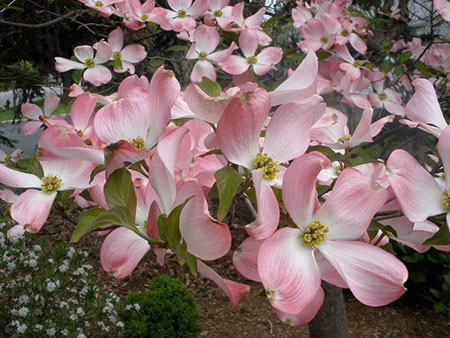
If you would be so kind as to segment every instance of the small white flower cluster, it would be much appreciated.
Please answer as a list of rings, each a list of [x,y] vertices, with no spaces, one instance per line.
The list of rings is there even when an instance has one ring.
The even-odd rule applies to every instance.
[[[0,296],[0,308],[8,309],[4,316],[0,316],[1,333],[7,336],[24,335],[35,335],[51,337],[75,337],[84,338],[89,331],[103,332],[100,336],[119,336],[124,326],[123,322],[119,322],[116,306],[120,300],[118,296],[111,292],[104,298],[99,297],[99,288],[90,284],[93,267],[82,262],[89,253],[74,248],[42,240],[34,243],[26,237],[13,241],[7,239],[3,231],[0,231]]]

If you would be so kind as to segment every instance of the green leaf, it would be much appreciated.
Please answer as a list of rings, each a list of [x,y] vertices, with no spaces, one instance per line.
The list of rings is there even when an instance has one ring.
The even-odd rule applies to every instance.
[[[396,255],[396,253],[391,243],[388,243],[380,247],[382,249],[394,255]]]
[[[120,207],[124,207],[130,210],[130,211],[134,216],[136,208],[136,197],[134,185],[131,176],[130,172],[125,168],[120,168],[113,172],[108,178],[105,184],[104,189],[104,193],[106,202],[109,208]]]
[[[318,151],[327,156],[328,157],[334,156],[335,154],[335,153],[331,148],[324,146],[311,146],[307,149],[307,153],[314,151]]]
[[[392,62],[390,60],[386,60],[383,62],[382,69],[384,73],[386,73],[390,72],[392,70],[393,66]]]
[[[92,172],[91,171],[90,179],[89,183],[91,183],[97,174],[105,170],[105,166],[103,165],[98,165],[98,166],[94,168]]]
[[[222,222],[226,215],[227,215],[233,199],[240,185],[243,181],[243,179],[239,173],[228,165],[223,168],[217,171],[214,175],[217,184],[219,195],[219,204],[218,215],[217,215],[219,222]]]
[[[196,257],[192,255],[188,252],[187,251],[186,257],[186,261],[189,268],[192,274],[196,277],[197,277],[197,257]]]
[[[212,155],[222,155],[222,153],[220,149],[213,149],[215,150],[208,151],[208,152],[201,155],[198,157],[202,158]]]
[[[397,65],[394,69],[394,75],[398,77],[399,76],[402,74],[403,74],[404,71],[404,67],[401,65]]]
[[[166,234],[166,228],[167,216],[163,214],[162,214],[158,216],[157,221],[157,227],[159,236],[163,242],[165,242],[167,241]]]
[[[422,62],[421,61],[417,61],[415,64],[415,68],[419,70],[425,77],[432,77],[433,75],[429,70],[427,66]]]
[[[404,262],[411,263],[415,263],[417,262],[415,258],[411,256],[403,256],[402,259]]]
[[[149,63],[152,70],[155,70],[160,67],[160,66],[164,64],[164,61],[160,59],[156,58],[152,58],[154,59],[151,59]]]
[[[211,199],[218,199],[219,197],[219,193],[217,187],[217,182],[215,182],[213,186],[209,192],[208,194],[208,198]]]
[[[433,288],[430,288],[429,290],[432,294],[435,297],[439,299],[441,297],[441,293],[437,290]]]
[[[174,45],[166,49],[167,51],[186,52],[189,48],[189,46],[185,45]]]
[[[212,97],[216,97],[221,95],[222,91],[222,89],[220,85],[206,77],[203,77],[201,82],[196,82],[195,84],[204,92],[208,95]]]
[[[446,305],[441,302],[438,302],[434,303],[434,308],[436,312],[442,312],[446,310]]]
[[[450,284],[450,274],[445,275],[443,276],[445,281],[449,286]]]
[[[319,50],[316,54],[320,62],[321,61],[328,59],[332,54],[329,52],[321,50]]]
[[[76,82],[76,84],[80,83],[83,71],[84,70],[77,70],[72,73],[72,78],[75,84]]]
[[[42,178],[44,175],[43,169],[39,161],[38,161],[34,156],[30,166],[30,173],[40,178]]]
[[[409,60],[412,54],[413,53],[409,51],[405,51],[407,52],[402,53],[398,56],[401,63],[404,63]]]
[[[143,159],[141,161],[134,163],[130,166],[129,165],[128,169],[138,172],[143,175],[143,176],[148,178],[148,166]]]
[[[78,242],[81,237],[85,234],[91,231],[90,227],[93,222],[99,215],[105,211],[103,208],[94,208],[88,210],[80,215],[77,226],[72,236],[71,241],[72,242]]]
[[[182,237],[179,228],[179,223],[180,215],[182,210],[186,204],[191,198],[186,199],[183,203],[174,208],[167,218],[166,225],[166,237],[172,249],[177,250],[180,246]]]
[[[440,228],[438,232],[434,234],[431,238],[428,239],[422,244],[427,245],[449,245],[450,243],[450,238],[449,227],[445,224],[443,224]]]
[[[290,60],[297,61],[301,62],[304,58],[305,57],[295,52],[293,53],[291,53],[286,56],[286,58]]]
[[[426,282],[426,278],[425,274],[421,271],[416,270],[412,270],[411,272],[410,270],[409,276],[410,280],[417,284],[424,283]]]
[[[84,190],[78,195],[80,196],[88,201],[93,202],[93,200],[88,190]]]

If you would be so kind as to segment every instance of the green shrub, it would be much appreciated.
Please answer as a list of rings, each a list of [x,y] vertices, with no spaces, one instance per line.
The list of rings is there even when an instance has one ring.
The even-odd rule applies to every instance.
[[[149,290],[145,292],[135,292],[130,294],[123,302],[118,312],[121,319],[125,325],[124,330],[125,337],[146,337],[159,338],[168,337],[172,338],[179,337],[196,337],[202,329],[198,323],[199,315],[197,309],[197,305],[193,296],[182,283],[165,275],[159,275],[152,280]]]

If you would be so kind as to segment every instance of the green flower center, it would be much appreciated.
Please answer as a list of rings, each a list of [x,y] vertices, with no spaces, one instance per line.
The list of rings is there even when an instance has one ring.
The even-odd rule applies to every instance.
[[[450,211],[450,190],[447,190],[443,192],[442,204],[444,208]]]
[[[149,15],[144,14],[140,17],[141,21],[147,21],[149,17],[147,16]]]
[[[383,92],[378,95],[378,96],[381,101],[383,101],[387,99],[387,94]]]
[[[198,56],[199,60],[203,61],[206,60],[206,59],[208,55],[208,53],[203,51],[199,53],[198,52]]]
[[[341,35],[344,37],[348,37],[350,35],[347,29],[343,29],[341,32]]]
[[[91,58],[89,58],[85,60],[85,64],[87,68],[94,68],[95,66],[95,61]]]
[[[258,153],[253,161],[253,162],[255,169],[258,169],[263,168],[263,177],[266,179],[274,179],[279,171],[280,171],[278,167],[276,162],[266,154],[264,154]]]
[[[96,5],[94,6],[101,7],[99,8],[104,7],[104,5],[102,1],[96,1],[95,4]]]
[[[329,42],[329,41],[328,37],[324,36],[323,35],[320,39],[320,42],[323,44],[325,44]]]
[[[247,57],[247,60],[248,64],[253,65],[257,63],[257,57],[255,56],[251,56]]]
[[[42,179],[42,183],[41,187],[44,192],[50,193],[57,189],[61,186],[62,181],[60,177],[57,175],[54,175],[50,174],[45,176]]]
[[[341,164],[335,167],[335,171],[336,175],[338,175],[339,176],[342,172],[344,168],[343,169],[343,165],[341,162]]]
[[[232,23],[227,26],[231,29],[235,29],[239,28],[239,25],[236,23]]]
[[[112,56],[114,60],[121,60],[122,56],[122,55],[120,51],[116,51],[112,53]]]
[[[217,17],[222,17],[223,13],[221,10],[215,10],[213,13],[214,16]]]
[[[184,16],[185,18],[187,14],[186,10],[182,9],[181,9],[176,13],[178,13],[178,17],[183,18]]]
[[[359,68],[362,64],[360,60],[355,60],[353,64],[353,66],[357,68],[358,66]]]
[[[144,152],[146,151],[145,142],[143,138],[144,137],[139,136],[131,140],[129,140],[129,143],[139,150],[143,151]]]
[[[348,134],[346,135],[345,135],[339,138],[338,141],[339,142],[344,143],[346,141],[350,141],[351,137],[352,136]]]
[[[304,243],[309,245],[312,249],[313,248],[327,240],[327,237],[325,235],[329,230],[328,228],[324,226],[321,222],[316,220],[317,221],[314,221],[310,224],[302,235]]]
[[[7,155],[4,159],[4,163],[6,163],[10,161],[11,159],[11,155]]]

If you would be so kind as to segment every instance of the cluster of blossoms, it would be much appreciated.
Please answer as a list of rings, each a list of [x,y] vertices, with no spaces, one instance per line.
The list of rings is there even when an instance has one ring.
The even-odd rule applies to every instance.
[[[65,245],[59,245],[56,249],[48,250],[49,242],[42,239],[33,243],[22,239],[11,241],[6,238],[4,228],[10,224],[0,223],[0,255],[2,259],[0,266],[0,272],[2,279],[0,285],[0,304],[3,310],[0,316],[0,324],[3,334],[8,335],[17,334],[27,336],[35,335],[39,337],[86,337],[95,325],[98,329],[97,334],[103,336],[109,336],[113,333],[120,333],[123,327],[123,323],[119,321],[116,309],[119,300],[118,296],[112,293],[102,298],[99,297],[98,288],[92,285],[91,278],[93,267],[82,263],[88,253]],[[103,321],[103,325],[96,324],[94,319]]]
[[[99,254],[103,268],[119,279],[128,276],[151,249],[162,266],[165,255],[174,254],[188,264],[194,274],[198,273],[218,283],[235,305],[249,289],[247,285],[222,278],[204,262],[224,257],[231,249],[231,234],[224,220],[235,194],[243,194],[256,204],[256,219],[245,227],[248,235],[233,256],[233,265],[245,277],[263,284],[270,302],[281,320],[301,326],[314,318],[325,297],[320,281],[350,289],[358,300],[369,306],[381,306],[396,300],[405,292],[404,284],[409,274],[399,259],[379,247],[389,241],[382,225],[388,225],[396,231],[390,237],[419,251],[426,251],[432,245],[423,243],[450,224],[450,128],[442,113],[432,81],[418,78],[411,81],[416,91],[404,106],[401,93],[385,87],[395,74],[365,67],[366,61],[352,57],[348,44],[362,56],[367,49],[362,37],[371,33],[364,18],[350,15],[346,1],[314,1],[309,4],[299,2],[292,14],[295,27],[300,29],[303,39],[297,45],[308,54],[296,70],[274,90],[269,92],[253,81],[253,74],[264,75],[281,59],[281,49],[266,46],[258,55],[257,48],[272,41],[260,27],[265,10],[244,19],[242,2],[230,8],[223,1],[169,1],[170,10],[155,7],[153,1],[85,1],[86,5],[97,9],[104,15],[121,15],[127,28],[140,29],[149,21],[159,24],[162,29],[179,32],[178,36],[193,42],[186,58],[198,60],[191,75],[192,82],[183,90],[171,71],[159,67],[149,82],[146,77],[130,76],[123,80],[115,93],[105,98],[73,86],[71,120],[39,118],[47,127],[39,140],[38,157],[42,170],[39,177],[0,165],[0,183],[16,188],[32,188],[11,199],[11,216],[18,224],[8,231],[9,238],[21,237],[25,231],[37,233],[46,221],[58,191],[70,190],[78,205],[88,209],[81,217],[72,239],[76,241],[87,232],[101,227],[105,238]],[[404,124],[423,129],[438,138],[438,154],[433,168],[423,168],[406,150],[393,150],[386,163],[378,159],[362,164],[352,161],[351,150],[362,143],[371,142],[398,115]],[[90,48],[75,49],[79,67],[87,68],[84,78],[94,85],[103,82],[97,63],[111,59],[104,41],[96,45],[97,57]],[[359,124],[351,134],[345,113],[327,106],[326,99],[329,93],[339,94],[344,104],[363,110]],[[232,55],[235,45],[215,53],[219,38],[218,29],[240,32],[239,43],[243,56]],[[234,86],[223,89],[216,83],[215,63],[233,76]],[[212,218],[208,210],[207,195],[220,197],[218,220]],[[72,61],[57,59],[57,70],[77,69]],[[388,113],[375,120],[373,108],[384,108]],[[367,234],[370,223],[378,224],[376,238]],[[450,243],[434,243],[435,248],[450,251]],[[315,52],[321,50],[331,54],[320,62]],[[104,105],[95,112],[96,103]],[[373,91],[366,97],[361,91]]]

